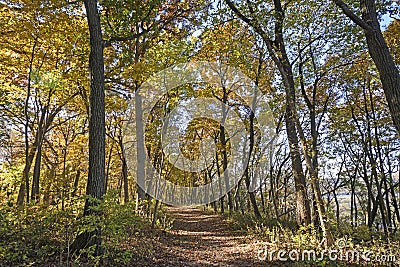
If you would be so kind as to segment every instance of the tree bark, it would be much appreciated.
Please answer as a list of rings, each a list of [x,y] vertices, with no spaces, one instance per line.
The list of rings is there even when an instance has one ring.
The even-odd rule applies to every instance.
[[[90,108],[89,131],[89,169],[87,186],[86,191],[86,195],[90,197],[85,201],[84,216],[93,215],[101,216],[100,212],[93,209],[103,197],[105,190],[105,109],[104,100],[105,96],[104,89],[104,65],[103,44],[100,18],[97,7],[97,0],[84,0],[90,36],[90,56],[89,60],[90,72]],[[101,227],[97,226],[95,230],[91,232],[84,232],[76,238],[71,246],[73,252],[76,252],[83,248],[95,245],[95,255],[100,255],[102,252],[101,245],[102,241],[101,234]]]

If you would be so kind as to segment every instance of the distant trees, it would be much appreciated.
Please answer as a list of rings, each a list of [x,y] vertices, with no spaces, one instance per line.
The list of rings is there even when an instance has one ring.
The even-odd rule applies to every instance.
[[[330,121],[329,140],[333,140],[328,146],[331,155],[342,154],[344,159],[336,163],[339,170],[337,174],[338,179],[335,185],[348,188],[350,197],[350,208],[349,219],[353,227],[364,223],[371,229],[376,227],[382,230],[387,236],[396,228],[399,222],[399,205],[396,191],[398,186],[398,178],[394,178],[393,167],[398,164],[398,155],[397,148],[399,144],[395,129],[392,125],[388,108],[384,100],[384,92],[373,68],[368,65],[369,60],[364,53],[358,63],[348,67],[340,76],[339,82],[341,87],[347,89],[338,92],[337,105],[331,108],[332,115]],[[344,190],[342,189],[332,189],[333,195]],[[362,195],[356,192],[365,192]],[[340,208],[336,202],[337,209]]]
[[[2,74],[4,78],[3,87],[8,91],[4,97],[9,104],[1,106],[2,118],[8,121],[5,126],[13,135],[15,131],[23,133],[24,159],[24,168],[22,172],[17,204],[21,206],[26,202],[33,200],[38,201],[40,197],[40,184],[46,184],[45,180],[40,179],[43,156],[47,162],[43,151],[53,143],[48,138],[56,126],[64,123],[73,118],[75,114],[80,112],[75,99],[81,92],[81,63],[75,58],[80,51],[75,47],[82,42],[84,32],[80,27],[80,19],[65,13],[54,12],[58,8],[51,4],[46,10],[36,3],[28,2],[20,6],[10,6],[4,5],[2,9],[2,27],[7,30],[1,33],[6,38],[2,40],[1,62]],[[65,39],[51,39],[54,34],[64,35]],[[70,112],[62,120],[58,120],[66,111]],[[19,20],[20,16],[25,16],[24,24]],[[31,171],[33,167],[33,172],[31,181]],[[72,39],[71,33],[76,34]],[[57,21],[57,28],[53,25]],[[18,147],[18,143],[13,145]],[[75,66],[72,70],[71,65]]]

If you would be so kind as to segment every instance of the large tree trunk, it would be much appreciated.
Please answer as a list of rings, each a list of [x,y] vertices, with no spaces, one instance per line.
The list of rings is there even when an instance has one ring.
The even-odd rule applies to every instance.
[[[298,142],[298,138],[293,119],[294,115],[292,109],[287,102],[285,119],[286,123],[286,129],[290,150],[290,156],[292,163],[292,167],[293,175],[295,183],[296,199],[296,220],[299,225],[307,225],[311,223],[310,208],[309,202],[307,196],[306,183],[305,176],[303,171],[302,164]]]
[[[380,25],[377,16],[375,1],[371,0],[361,0],[360,3],[362,12],[363,20],[370,25],[371,29],[365,30],[365,34],[368,46],[369,53],[375,64],[379,72],[381,81],[385,94],[392,117],[393,121],[398,133],[400,133],[400,75],[398,70],[391,55],[388,47],[381,31],[380,30]]]
[[[375,64],[379,72],[381,81],[389,107],[395,127],[400,134],[400,75],[391,55],[388,47],[380,29],[380,27],[375,7],[375,2],[371,0],[366,1],[364,0],[360,1],[363,18],[372,28],[369,30],[365,30],[365,34],[368,46],[369,53]]]
[[[84,0],[90,35],[90,46],[91,48],[89,61],[91,78],[90,93],[90,109],[89,132],[89,166],[88,181],[86,190],[86,194],[90,197],[86,201],[84,209],[84,216],[93,215],[101,216],[100,211],[94,211],[93,207],[98,205],[98,200],[101,200],[105,191],[105,131],[104,78],[104,67],[103,44],[99,13],[97,7],[97,0]],[[101,244],[101,228],[99,225],[93,232],[84,232],[75,239],[71,247],[74,252],[86,247],[92,246],[96,246],[95,255],[99,255],[102,253]]]

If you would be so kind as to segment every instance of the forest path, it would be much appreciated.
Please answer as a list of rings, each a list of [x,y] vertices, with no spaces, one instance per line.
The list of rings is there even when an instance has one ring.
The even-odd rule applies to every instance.
[[[144,265],[149,266],[249,266],[259,266],[263,264],[257,258],[257,247],[256,242],[244,234],[233,230],[229,228],[227,223],[222,216],[203,211],[197,208],[189,207],[167,207],[166,211],[170,216],[174,218],[173,229],[153,240],[154,253],[151,259]]]

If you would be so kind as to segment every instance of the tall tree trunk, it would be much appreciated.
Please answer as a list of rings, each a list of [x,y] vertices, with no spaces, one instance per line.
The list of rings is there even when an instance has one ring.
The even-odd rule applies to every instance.
[[[39,194],[39,189],[40,175],[41,167],[42,149],[44,134],[45,131],[44,126],[45,120],[47,113],[48,108],[44,107],[41,114],[37,129],[36,138],[36,156],[35,160],[33,177],[32,184],[32,189],[31,198],[33,201],[38,200]]]
[[[138,184],[144,185],[145,179],[145,159],[146,161],[145,153],[144,134],[144,130],[142,108],[142,98],[138,91],[139,86],[137,85],[135,97],[135,113],[136,129],[137,151],[137,160],[136,177]],[[144,190],[137,184],[137,200],[144,200],[146,195]]]
[[[222,157],[223,163],[222,168],[225,184],[225,188],[227,192],[228,200],[228,205],[230,214],[233,210],[233,204],[230,189],[229,173],[227,169],[228,161],[227,147],[227,143],[224,124],[226,120],[227,111],[226,108],[228,96],[227,90],[225,86],[223,84],[222,88],[223,90],[222,105],[221,103],[222,113],[222,120],[220,126],[220,140],[222,147]]]
[[[279,40],[282,58],[280,61],[280,72],[283,78],[286,94],[286,112],[285,117],[286,125],[286,129],[292,163],[292,167],[296,190],[296,202],[297,200],[296,209],[297,223],[301,225],[306,225],[311,223],[310,211],[310,207],[307,195],[307,188],[305,176],[303,170],[300,152],[298,134],[296,128],[297,113],[296,108],[296,101],[295,86],[292,68],[288,58],[282,37],[277,40]]]
[[[25,154],[25,165],[23,174],[23,178],[21,183],[17,200],[17,206],[23,206],[24,202],[24,198],[26,194],[26,201],[29,202],[29,174],[31,165],[33,160],[34,154],[30,153],[29,138],[29,114],[28,112],[29,108],[29,104],[31,93],[31,77],[33,69],[33,63],[35,55],[35,52],[37,44],[37,37],[34,41],[31,52],[29,71],[28,75],[27,94],[25,99],[24,108],[24,116],[25,120],[24,127]]]
[[[258,208],[255,196],[254,191],[249,190],[250,188],[250,182],[251,182],[249,169],[250,167],[251,161],[251,157],[253,153],[254,145],[254,113],[251,109],[249,116],[250,114],[249,123],[249,151],[248,153],[249,157],[247,165],[244,173],[246,186],[253,209],[255,217],[260,220],[262,218]],[[253,108],[255,105],[255,101],[256,103],[257,96],[255,95],[253,99]]]
[[[89,166],[88,181],[86,190],[86,194],[91,198],[86,199],[84,210],[84,216],[92,215],[101,216],[100,212],[93,209],[103,197],[105,190],[105,107],[104,102],[105,98],[104,89],[104,67],[103,44],[99,12],[97,8],[97,0],[84,0],[90,36],[90,54],[89,63],[91,76],[90,77],[91,82],[90,87],[90,108],[89,131]],[[77,236],[72,245],[72,251],[75,252],[83,248],[95,245],[95,255],[100,255],[102,252],[101,245],[102,241],[101,234],[101,227],[97,226],[95,230],[90,232],[85,232]]]

